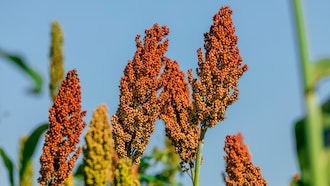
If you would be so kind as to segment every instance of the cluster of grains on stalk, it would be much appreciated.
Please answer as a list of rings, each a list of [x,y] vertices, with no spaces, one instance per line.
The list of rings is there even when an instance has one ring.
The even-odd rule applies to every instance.
[[[112,130],[110,126],[110,122],[109,117],[107,113],[107,109],[106,105],[102,104],[94,111],[89,128],[85,136],[86,146],[83,150],[84,158],[84,172],[85,184],[86,186],[99,185],[107,185],[109,181],[113,176],[112,167],[113,169],[113,162],[114,146],[112,138]]]
[[[172,144],[182,160],[187,163],[196,158],[196,152],[198,144],[199,134],[199,129],[197,125],[192,123],[189,116],[190,106],[190,94],[188,84],[185,79],[185,74],[181,71],[180,71],[178,63],[167,58],[166,57],[164,71],[161,76],[163,85],[163,89],[160,95],[161,114],[160,117],[165,122],[166,128],[166,133],[167,137],[171,140]]]
[[[41,177],[37,180],[42,186],[47,185],[62,185],[72,171],[75,163],[81,152],[81,147],[76,147],[80,141],[79,137],[86,125],[82,118],[86,115],[86,111],[82,111],[81,104],[81,88],[79,84],[79,79],[76,70],[72,70],[67,73],[66,79],[62,82],[61,86],[52,106],[49,111],[49,119],[50,125],[48,130],[45,135],[45,142],[43,148],[43,153],[40,158],[40,165],[41,163],[40,173]]]
[[[226,164],[226,170],[225,181],[227,186],[244,185],[250,186],[255,185],[262,186],[266,186],[267,184],[266,180],[263,178],[259,167],[254,166],[251,160],[251,156],[248,149],[247,145],[243,143],[243,137],[241,133],[234,135],[230,135],[226,136],[224,151],[228,155],[224,157]]]
[[[233,25],[231,17],[232,11],[229,6],[223,6],[220,10],[213,18],[213,24],[211,27],[209,32],[204,34],[204,46],[206,53],[204,57],[201,49],[197,50],[198,58],[198,67],[196,73],[199,79],[194,79],[190,69],[188,73],[189,83],[191,84],[193,91],[193,103],[197,116],[203,127],[212,127],[225,119],[225,112],[228,106],[230,105],[238,99],[239,89],[237,88],[238,84],[238,80],[248,68],[247,64],[242,66],[242,58],[239,54],[239,49],[237,46],[238,37],[234,34],[235,28]]]
[[[120,84],[120,103],[116,113],[112,118],[113,132],[113,136],[115,145],[115,149],[118,154],[119,158],[123,158],[128,157],[132,159],[134,163],[138,164],[150,139],[151,134],[154,130],[154,125],[159,115],[159,107],[157,93],[161,84],[159,78],[162,66],[162,59],[164,54],[167,50],[168,44],[168,40],[164,38],[169,34],[169,29],[165,26],[160,27],[156,23],[152,28],[145,31],[145,36],[142,43],[138,34],[136,37],[136,45],[137,49],[132,61],[130,59],[124,71],[124,75],[121,79]]]

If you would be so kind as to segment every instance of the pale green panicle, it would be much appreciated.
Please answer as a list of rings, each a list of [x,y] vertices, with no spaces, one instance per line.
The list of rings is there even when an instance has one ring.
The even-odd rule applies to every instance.
[[[63,51],[63,35],[60,24],[58,21],[54,21],[52,24],[51,38],[50,59],[50,93],[53,100],[54,100],[57,94],[62,81],[64,79],[63,54],[62,49]]]

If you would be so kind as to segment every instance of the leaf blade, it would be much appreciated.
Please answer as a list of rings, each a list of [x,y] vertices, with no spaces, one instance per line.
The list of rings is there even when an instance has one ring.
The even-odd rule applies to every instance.
[[[12,186],[16,185],[14,183],[14,167],[12,161],[1,147],[0,150],[0,155],[2,158],[7,169],[10,182],[10,185]]]
[[[16,65],[22,70],[34,81],[34,86],[31,90],[32,93],[40,93],[42,89],[43,83],[43,81],[41,75],[26,63],[21,56],[14,54],[3,51],[5,50],[0,49],[0,56],[6,59]]]
[[[20,170],[20,179],[21,181],[22,177],[27,169],[28,163],[31,159],[34,153],[39,140],[41,135],[48,129],[49,125],[49,123],[44,123],[39,126],[34,130],[26,141],[24,145],[24,147],[22,155],[21,166],[22,166]]]

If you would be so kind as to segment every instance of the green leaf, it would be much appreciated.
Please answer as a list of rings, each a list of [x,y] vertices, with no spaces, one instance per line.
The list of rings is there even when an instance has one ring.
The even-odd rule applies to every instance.
[[[330,114],[330,98],[326,101],[324,101],[326,102],[322,104],[322,111],[326,113]]]
[[[307,147],[306,142],[307,144],[307,140],[304,133],[306,125],[306,117],[304,117],[296,123],[295,128],[296,144],[296,148],[300,167],[302,176],[302,183],[298,183],[300,184],[305,183],[310,183],[310,176],[309,178],[310,172],[310,162],[308,156]],[[330,99],[329,99],[324,103],[322,105],[322,122],[324,130],[325,130],[330,127]],[[325,148],[325,154],[326,158],[330,159],[330,149]],[[329,161],[328,169],[330,172],[330,163]]]
[[[49,123],[45,123],[41,125],[34,130],[25,143],[24,146],[21,163],[22,166],[20,172],[20,181],[23,174],[24,176],[25,171],[26,171],[29,160],[31,160],[32,157],[34,153],[39,140],[41,135],[48,129],[49,125]]]
[[[83,168],[84,168],[83,162],[81,162],[77,167],[77,168],[73,176],[75,177],[73,178],[82,179],[84,178],[84,172]]]
[[[310,183],[310,179],[309,174],[310,176],[310,162],[308,157],[307,146],[307,140],[304,133],[306,126],[306,118],[303,118],[296,123],[295,127],[296,145],[296,149],[298,157],[301,173],[302,174],[301,177],[303,183]]]
[[[157,179],[157,177],[156,176],[144,174],[140,174],[139,177],[140,182],[152,183],[156,181]]]
[[[325,58],[323,59],[322,59],[318,61],[314,64],[314,82],[316,83],[321,79],[327,76],[329,76],[330,78],[330,58]]]
[[[14,183],[14,167],[12,162],[8,156],[7,155],[1,147],[0,149],[0,155],[2,158],[7,169],[9,175],[10,185],[12,186],[16,185]]]
[[[143,173],[149,168],[153,165],[152,164],[150,161],[154,159],[153,158],[152,156],[148,156],[146,155],[142,157],[140,161],[139,169],[139,173]]]
[[[1,48],[0,50],[0,57],[2,57],[15,64],[28,75],[33,79],[35,85],[34,86],[31,90],[32,93],[40,93],[42,89],[43,81],[41,75],[40,75],[25,62],[19,55],[12,54],[4,51]]]

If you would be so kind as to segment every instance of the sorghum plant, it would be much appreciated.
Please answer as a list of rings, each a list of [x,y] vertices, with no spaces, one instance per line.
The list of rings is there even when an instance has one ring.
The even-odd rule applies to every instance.
[[[62,83],[53,105],[49,111],[49,119],[50,125],[48,130],[45,135],[45,142],[43,148],[43,153],[40,158],[40,164],[41,164],[39,181],[40,185],[62,185],[71,172],[77,159],[81,152],[81,147],[77,147],[77,145],[80,141],[79,137],[83,129],[86,125],[82,118],[85,116],[86,112],[81,110],[81,95],[78,75],[76,70],[72,70],[67,73],[66,79]]]
[[[50,66],[49,71],[50,69],[50,82],[49,86],[50,90],[50,94],[53,102],[56,97],[62,81],[63,81],[64,77],[64,67],[63,46],[63,35],[61,27],[59,22],[58,21],[54,21],[53,23],[52,21],[51,39],[50,54]],[[73,186],[74,184],[73,175],[69,175],[68,179],[66,179],[65,184],[65,186]]]
[[[198,79],[194,79],[191,70],[188,71],[189,83],[191,84],[193,92],[193,109],[198,119],[198,123],[200,127],[200,134],[196,159],[195,166],[194,184],[198,186],[199,178],[199,172],[201,161],[201,153],[204,141],[204,136],[208,128],[211,128],[219,122],[224,120],[227,107],[237,100],[239,92],[238,85],[238,80],[249,67],[246,65],[242,65],[242,58],[239,53],[239,49],[237,45],[238,38],[235,34],[235,28],[232,22],[231,16],[233,12],[229,6],[223,6],[220,10],[213,18],[213,24],[211,27],[209,32],[204,34],[204,48],[206,52],[204,56],[201,49],[197,49],[198,59],[198,67],[196,71]]]
[[[198,185],[202,148],[206,131],[225,119],[225,112],[228,106],[238,99],[238,80],[248,68],[247,65],[243,65],[237,44],[238,38],[235,34],[235,30],[231,18],[232,10],[227,6],[223,6],[213,19],[213,23],[209,32],[204,35],[205,56],[198,48],[198,69],[196,70],[198,78],[194,79],[191,69],[188,73],[189,82],[192,87],[192,101],[190,101],[189,87],[183,72],[181,72],[177,63],[164,56],[167,49],[168,41],[162,41],[164,37],[168,35],[169,31],[168,27],[159,27],[156,23],[151,30],[146,30],[146,36],[143,43],[136,37],[137,49],[133,61],[129,61],[125,69],[120,85],[120,104],[117,112],[112,119],[115,147],[120,158],[131,158],[134,163],[139,163],[139,159],[143,153],[154,127],[155,119],[160,118],[166,122],[166,133],[182,160],[181,165],[186,172],[186,164],[190,166],[191,175],[194,185]],[[158,98],[156,92],[161,92]]]

